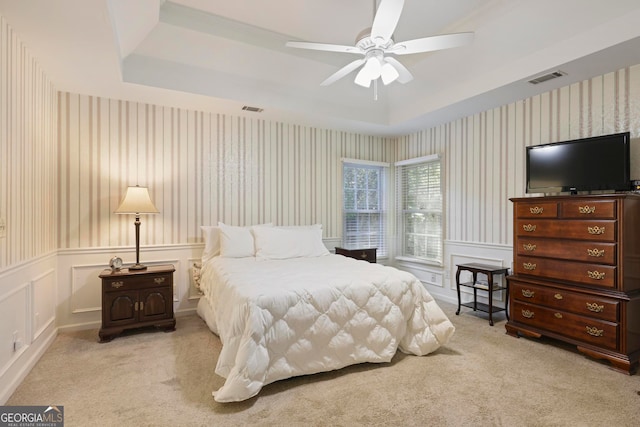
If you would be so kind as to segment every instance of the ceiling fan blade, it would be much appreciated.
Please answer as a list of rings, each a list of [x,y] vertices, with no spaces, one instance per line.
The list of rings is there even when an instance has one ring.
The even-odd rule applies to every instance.
[[[348,64],[330,76],[325,80],[321,84],[321,86],[327,86],[344,77],[362,65],[366,61],[363,59],[358,59]]]
[[[357,54],[362,53],[360,49],[354,46],[339,45],[331,44],[308,42],[304,42],[288,41],[286,44],[287,47],[299,48],[304,49],[326,51],[346,53],[353,53]]]
[[[392,57],[385,57],[384,60],[387,63],[391,64],[398,71],[399,75],[397,79],[398,82],[404,84],[409,82],[413,80],[413,76],[409,70],[399,61]]]
[[[403,8],[404,0],[381,0],[375,15],[371,30],[371,39],[378,45],[383,45],[387,43],[392,36],[395,30]]]
[[[463,33],[458,33],[427,37],[397,43],[385,51],[388,53],[392,53],[398,55],[403,55],[447,49],[457,47],[471,43],[474,37],[474,32],[467,32]]]

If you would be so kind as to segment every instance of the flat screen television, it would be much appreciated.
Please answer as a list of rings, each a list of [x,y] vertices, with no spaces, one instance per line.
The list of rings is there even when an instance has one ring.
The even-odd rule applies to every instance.
[[[580,191],[630,191],[630,132],[614,134],[526,147],[526,193],[547,193],[568,192],[575,194]]]

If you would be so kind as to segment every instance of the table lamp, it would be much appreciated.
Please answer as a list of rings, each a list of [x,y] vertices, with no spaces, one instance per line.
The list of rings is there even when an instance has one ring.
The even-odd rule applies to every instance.
[[[148,187],[129,186],[121,203],[114,213],[119,214],[135,214],[136,216],[134,224],[135,225],[136,247],[136,263],[128,268],[130,270],[143,270],[147,268],[145,265],[140,264],[139,259],[140,221],[140,214],[160,213],[159,212],[149,197]]]

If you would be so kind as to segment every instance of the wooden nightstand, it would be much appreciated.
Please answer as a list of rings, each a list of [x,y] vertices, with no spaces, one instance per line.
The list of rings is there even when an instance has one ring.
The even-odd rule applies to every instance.
[[[150,266],[145,270],[132,270],[124,269],[114,272],[109,269],[103,271],[99,276],[102,280],[102,326],[99,332],[100,342],[107,342],[127,329],[151,326],[161,328],[168,332],[175,330],[175,320],[173,308],[173,273],[175,269],[173,265]]]
[[[341,255],[361,260],[365,260],[371,263],[377,263],[377,248],[355,249],[347,249],[339,247],[335,247],[335,253]]]

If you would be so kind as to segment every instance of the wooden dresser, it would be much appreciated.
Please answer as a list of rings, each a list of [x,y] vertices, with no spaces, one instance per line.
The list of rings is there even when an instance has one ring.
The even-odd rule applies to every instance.
[[[367,261],[371,263],[377,263],[377,248],[351,249],[347,249],[339,247],[335,247],[335,254],[341,255],[352,258]]]
[[[507,333],[514,336],[523,335],[533,337],[547,336],[576,345],[578,350],[592,357],[607,360],[617,369],[632,374],[637,370],[640,357],[640,194],[613,194],[596,196],[566,196],[510,199],[514,204],[514,274],[508,277],[510,319],[506,325]]]

